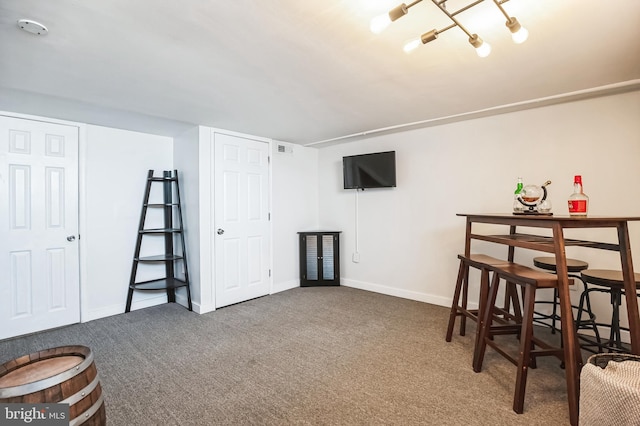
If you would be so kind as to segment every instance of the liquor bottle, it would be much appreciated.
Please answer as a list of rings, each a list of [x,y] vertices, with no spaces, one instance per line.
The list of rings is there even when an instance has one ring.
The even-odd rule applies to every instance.
[[[519,196],[523,188],[523,182],[521,177],[518,177],[517,186],[515,192],[514,190],[513,211],[516,212],[521,212],[524,210],[524,206],[518,199]]]
[[[572,216],[586,216],[588,209],[588,203],[589,199],[587,195],[584,194],[583,189],[581,175],[576,175],[574,178],[574,192],[569,196],[568,203],[569,214]]]

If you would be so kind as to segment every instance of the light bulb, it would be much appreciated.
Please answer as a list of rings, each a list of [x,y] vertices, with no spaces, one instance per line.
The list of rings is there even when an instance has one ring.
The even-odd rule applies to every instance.
[[[370,30],[375,34],[379,34],[393,22],[408,13],[408,7],[405,3],[401,3],[387,13],[377,16],[372,19],[370,23]]]
[[[483,58],[488,56],[491,52],[491,45],[486,42],[482,42],[477,48],[476,46],[476,53],[477,53],[479,57]]]
[[[511,17],[506,21],[506,25],[511,32],[513,41],[518,44],[522,43],[527,40],[528,36],[528,31],[523,27],[521,25],[516,18]]]
[[[474,34],[469,37],[469,43],[475,48],[477,53],[479,57],[485,57],[489,55],[491,51],[491,46],[487,43],[482,40],[477,34]]]
[[[383,14],[375,17],[371,19],[370,26],[370,30],[375,34],[379,34],[390,25],[391,21],[388,12]]]
[[[514,33],[512,33],[512,38],[515,43],[520,44],[526,41],[528,38],[529,33],[528,32],[524,27],[520,27],[520,29]]]
[[[406,42],[403,48],[404,52],[408,54],[414,51],[421,43],[421,39],[419,37],[410,40]]]

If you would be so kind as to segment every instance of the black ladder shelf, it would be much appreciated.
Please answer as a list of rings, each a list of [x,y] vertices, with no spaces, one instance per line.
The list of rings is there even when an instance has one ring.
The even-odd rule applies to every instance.
[[[125,313],[130,311],[134,291],[151,291],[166,290],[168,303],[176,302],[175,289],[186,286],[188,309],[192,311],[192,304],[190,291],[180,197],[178,174],[177,170],[172,171],[164,171],[161,177],[154,177],[154,170],[149,170],[144,197],[130,279]],[[153,264],[164,264],[164,277],[147,281],[137,282],[139,264]],[[164,236],[164,253],[150,256],[140,256],[143,240],[150,236]],[[161,228],[146,228],[145,224],[149,208],[154,209],[162,209],[164,223]],[[155,182],[162,184],[162,203],[149,203],[152,186]],[[176,254],[174,242],[180,249]],[[183,274],[179,274],[181,264]]]

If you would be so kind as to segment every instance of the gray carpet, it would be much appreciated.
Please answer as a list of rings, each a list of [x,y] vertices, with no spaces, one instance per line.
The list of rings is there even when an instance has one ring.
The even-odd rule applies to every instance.
[[[377,425],[558,425],[569,424],[564,372],[555,358],[538,359],[538,369],[530,370],[524,414],[518,415],[511,410],[516,367],[488,348],[483,373],[474,373],[471,367],[474,324],[469,325],[466,337],[455,335],[452,343],[444,342],[448,309],[419,302],[343,287],[319,288],[298,288],[231,306],[203,315],[195,314],[176,304],[167,304],[24,337],[0,341],[0,362],[50,347],[77,344],[88,346],[94,352],[105,399],[108,423],[113,426],[158,425]]]

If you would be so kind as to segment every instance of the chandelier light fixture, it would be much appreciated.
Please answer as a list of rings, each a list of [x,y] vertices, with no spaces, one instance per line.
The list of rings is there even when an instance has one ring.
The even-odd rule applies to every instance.
[[[480,38],[477,34],[472,34],[460,23],[456,17],[459,14],[483,2],[485,0],[477,0],[453,12],[449,12],[446,8],[446,0],[431,0],[453,23],[445,28],[431,30],[409,41],[404,45],[403,49],[407,54],[416,49],[421,44],[425,44],[438,38],[439,34],[458,26],[469,38],[469,42],[476,50],[477,54],[481,57],[485,57],[489,55],[491,51],[491,46]],[[373,33],[379,34],[394,21],[407,14],[410,8],[421,2],[423,0],[417,0],[407,5],[403,3],[384,14],[373,18],[371,21],[370,28]],[[507,19],[506,26],[512,34],[512,38],[515,43],[523,43],[528,37],[528,32],[518,21],[515,17],[510,17],[501,5],[510,0],[492,0],[493,2]]]

